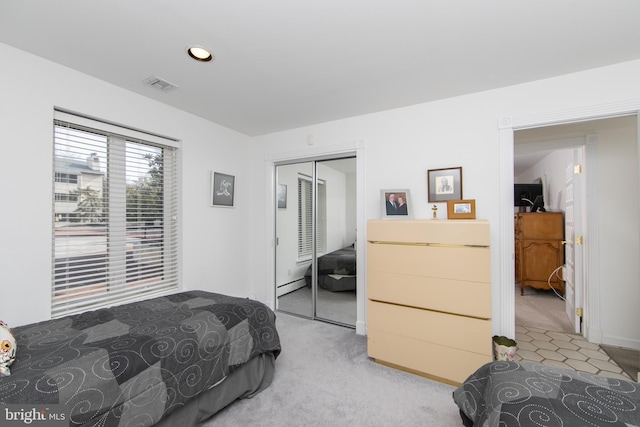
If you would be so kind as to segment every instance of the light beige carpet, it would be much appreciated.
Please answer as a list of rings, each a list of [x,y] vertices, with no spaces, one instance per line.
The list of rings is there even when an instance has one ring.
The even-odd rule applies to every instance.
[[[203,427],[271,426],[285,427],[366,426],[370,427],[401,426],[462,426],[458,409],[452,398],[454,387],[376,363],[367,357],[366,337],[357,335],[353,329],[300,318],[278,312],[277,325],[282,344],[282,352],[276,361],[276,369],[272,385],[251,399],[237,400],[201,426]]]

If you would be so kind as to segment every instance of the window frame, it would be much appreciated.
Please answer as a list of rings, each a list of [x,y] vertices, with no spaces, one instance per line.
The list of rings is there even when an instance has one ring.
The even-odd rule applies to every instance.
[[[53,208],[51,311],[54,318],[175,292],[181,288],[180,241],[178,217],[179,203],[179,152],[181,145],[178,140],[63,111],[58,109],[54,113],[53,163]],[[106,171],[102,179],[104,192],[101,196],[102,205],[109,215],[105,227],[107,247],[102,264],[95,260],[103,256],[94,254],[93,265],[86,266],[83,275],[88,276],[88,272],[100,270],[100,266],[106,266],[103,275],[101,293],[90,295],[88,291],[80,289],[72,299],[60,292],[63,288],[65,279],[60,274],[61,265],[56,256],[56,222],[65,219],[70,223],[82,223],[76,212],[56,212],[56,204],[73,204],[68,201],[61,201],[56,193],[60,193],[60,185],[65,186],[63,190],[75,191],[69,188],[75,185],[80,189],[83,184],[82,176],[76,175],[76,183],[58,181],[64,174],[56,170],[56,146],[58,142],[55,128],[62,125],[78,131],[107,137]],[[160,195],[160,205],[154,202],[161,215],[161,231],[155,228],[155,239],[137,245],[130,237],[131,227],[126,207],[129,202],[127,196],[120,196],[120,203],[113,203],[116,194],[124,194],[129,173],[124,166],[110,157],[119,150],[125,159],[130,159],[129,147],[139,147],[150,152],[161,152],[163,156],[159,164],[161,186],[154,194]],[[151,278],[147,268],[145,280],[138,280],[138,285],[130,285],[129,277],[130,273],[129,258],[137,253],[149,265],[155,265],[155,276]],[[143,220],[139,218],[132,224],[140,229]],[[151,159],[145,173],[151,172]],[[120,183],[111,180],[119,174]],[[155,252],[151,249],[154,244],[157,248]]]

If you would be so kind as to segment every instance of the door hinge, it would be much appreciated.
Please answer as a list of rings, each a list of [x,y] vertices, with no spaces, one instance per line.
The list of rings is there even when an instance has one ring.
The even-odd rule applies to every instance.
[[[575,236],[575,244],[578,245],[583,245],[583,236]]]
[[[574,174],[581,174],[582,172],[582,165],[580,164],[576,164],[578,165],[574,165]]]
[[[575,313],[576,311],[576,316],[579,317],[583,317],[583,308],[579,307],[580,308],[576,308]]]

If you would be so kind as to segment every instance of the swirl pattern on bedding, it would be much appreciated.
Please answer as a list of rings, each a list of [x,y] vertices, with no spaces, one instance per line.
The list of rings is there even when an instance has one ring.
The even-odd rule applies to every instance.
[[[11,377],[0,378],[0,403],[21,404],[64,404],[70,409],[69,424],[76,426],[99,425],[103,426],[152,425],[162,417],[222,380],[233,370],[260,354],[267,353],[280,354],[280,344],[273,311],[258,301],[199,291],[190,291],[19,327],[12,328],[20,347]]]
[[[638,383],[581,372],[572,371],[532,362],[492,362],[481,367],[453,392],[453,399],[460,409],[465,425],[489,427],[496,426],[616,426],[640,425],[640,387]]]

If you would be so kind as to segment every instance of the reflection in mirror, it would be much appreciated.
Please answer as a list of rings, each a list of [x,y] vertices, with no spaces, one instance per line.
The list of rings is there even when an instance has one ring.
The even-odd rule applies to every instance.
[[[311,264],[311,236],[307,227],[311,228],[311,213],[312,189],[311,182],[313,170],[313,162],[285,165],[276,166],[276,181],[277,189],[276,194],[279,198],[276,204],[276,256],[275,265],[276,309],[290,313],[313,318],[312,293],[305,281],[305,272]]]
[[[356,215],[356,158],[309,162],[276,166],[277,187],[276,218],[276,308],[281,311],[355,327],[356,319],[356,278],[355,265]],[[315,239],[318,262],[313,263],[313,232],[312,221],[316,218]],[[317,188],[312,185],[313,169],[315,165]],[[314,194],[317,195],[315,216],[312,210]],[[313,266],[317,265],[317,280],[312,280],[315,274]]]
[[[356,323],[356,176],[356,158],[349,158],[317,162],[318,190],[318,207],[317,222],[320,229],[324,229],[324,233],[317,241],[318,269],[316,293],[316,314],[318,318],[354,327]]]

